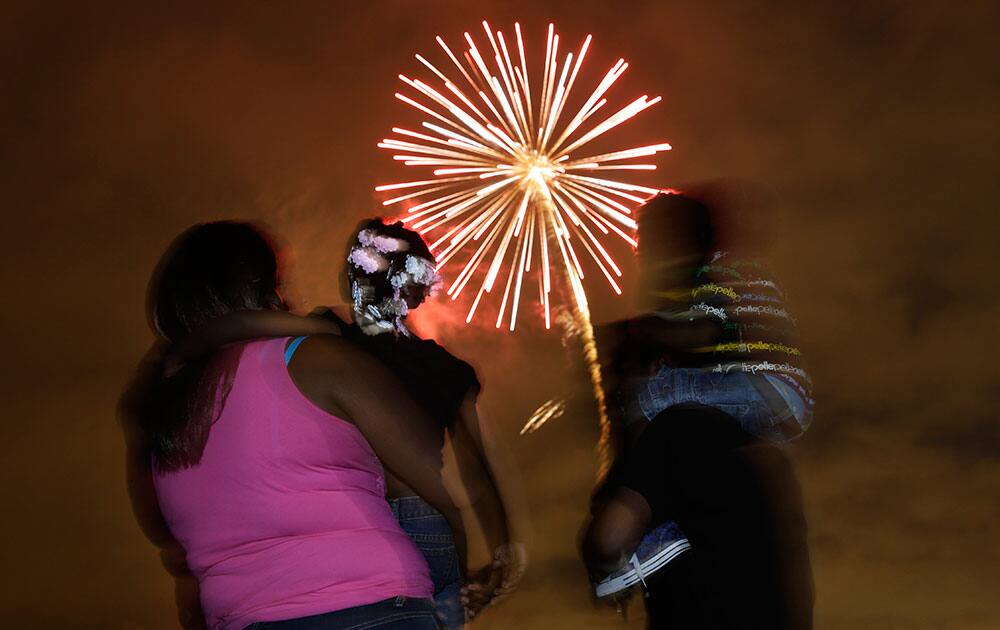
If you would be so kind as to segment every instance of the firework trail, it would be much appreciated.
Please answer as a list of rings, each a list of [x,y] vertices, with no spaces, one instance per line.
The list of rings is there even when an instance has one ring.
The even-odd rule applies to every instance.
[[[435,38],[457,75],[455,81],[419,53],[415,58],[435,76],[430,82],[399,75],[400,80],[412,90],[411,96],[397,92],[395,97],[427,116],[419,132],[397,126],[378,146],[393,152],[393,158],[407,166],[433,169],[424,179],[378,186],[375,191],[397,194],[382,204],[406,206],[403,221],[425,236],[442,269],[461,252],[465,259],[446,292],[455,301],[475,278],[482,278],[465,321],[470,322],[486,298],[502,285],[495,325],[499,329],[506,319],[514,331],[526,278],[535,276],[546,329],[551,327],[553,270],[561,272],[569,288],[601,422],[600,451],[606,454],[608,427],[596,347],[584,283],[581,247],[617,295],[622,293],[617,280],[623,274],[601,240],[613,234],[635,248],[633,208],[660,190],[604,177],[602,171],[654,171],[655,164],[632,162],[671,149],[662,143],[586,155],[585,146],[661,100],[643,95],[608,116],[594,118],[608,102],[605,94],[629,66],[620,58],[571,117],[566,106],[593,37],[589,34],[575,55],[569,51],[560,64],[560,38],[550,23],[538,99],[533,99],[520,24],[515,24],[514,42],[482,22],[491,53],[484,56],[469,33],[463,34],[468,47],[457,56],[441,37]]]
[[[532,433],[537,430],[548,421],[562,416],[565,411],[565,401],[553,399],[545,402],[534,412],[521,430],[520,435],[528,433]]]

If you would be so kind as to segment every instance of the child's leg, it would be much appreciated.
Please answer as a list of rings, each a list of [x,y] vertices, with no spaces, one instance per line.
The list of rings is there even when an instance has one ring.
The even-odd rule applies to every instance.
[[[582,549],[585,563],[592,576],[602,577],[623,566],[649,528],[651,520],[651,510],[645,499],[638,493],[628,488],[620,487],[613,492],[608,499],[595,509],[592,519],[585,532]]]

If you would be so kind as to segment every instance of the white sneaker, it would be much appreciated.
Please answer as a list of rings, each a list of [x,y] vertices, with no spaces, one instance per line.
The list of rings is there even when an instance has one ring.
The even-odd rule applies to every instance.
[[[620,593],[641,582],[645,587],[645,578],[662,568],[692,546],[675,523],[667,522],[646,534],[626,565],[608,576],[595,585],[596,596],[601,598]]]

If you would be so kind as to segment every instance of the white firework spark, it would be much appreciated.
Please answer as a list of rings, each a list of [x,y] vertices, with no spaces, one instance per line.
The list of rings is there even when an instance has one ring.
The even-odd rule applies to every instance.
[[[581,245],[618,295],[621,271],[601,240],[613,234],[635,247],[633,208],[660,190],[607,178],[600,171],[655,170],[655,164],[631,162],[671,148],[663,143],[577,157],[588,144],[661,100],[643,95],[595,124],[590,120],[607,104],[606,93],[629,66],[620,58],[576,112],[564,121],[564,110],[593,37],[589,34],[576,54],[569,52],[559,64],[559,37],[550,23],[539,98],[533,102],[520,25],[515,23],[516,51],[501,32],[482,22],[492,53],[492,68],[468,32],[464,34],[468,47],[459,58],[439,36],[437,41],[460,76],[457,83],[420,54],[415,57],[442,85],[398,75],[416,94],[394,96],[428,116],[419,132],[394,126],[395,137],[385,139],[377,146],[394,152],[393,158],[408,166],[433,168],[433,175],[419,180],[378,186],[375,191],[400,191],[383,205],[410,203],[403,221],[426,236],[441,268],[462,250],[470,254],[447,288],[449,297],[457,300],[481,266],[487,269],[465,321],[470,322],[485,296],[504,286],[495,327],[507,320],[514,331],[525,278],[536,274],[546,328],[551,326],[552,269],[561,268],[570,286],[578,313],[588,313],[579,249]]]
[[[519,433],[521,435],[529,434],[534,432],[541,428],[546,422],[560,417],[565,413],[566,405],[565,401],[560,399],[553,399],[545,402],[531,415]]]

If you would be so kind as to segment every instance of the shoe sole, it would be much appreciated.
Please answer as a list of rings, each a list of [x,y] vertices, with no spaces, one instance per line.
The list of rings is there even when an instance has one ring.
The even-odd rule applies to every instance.
[[[690,549],[691,545],[686,538],[682,538],[664,548],[640,564],[640,570],[644,577],[648,576],[660,569],[686,550]],[[639,574],[634,568],[624,574],[603,580],[595,586],[595,591],[598,598],[606,597],[623,591],[633,586],[641,581]]]

